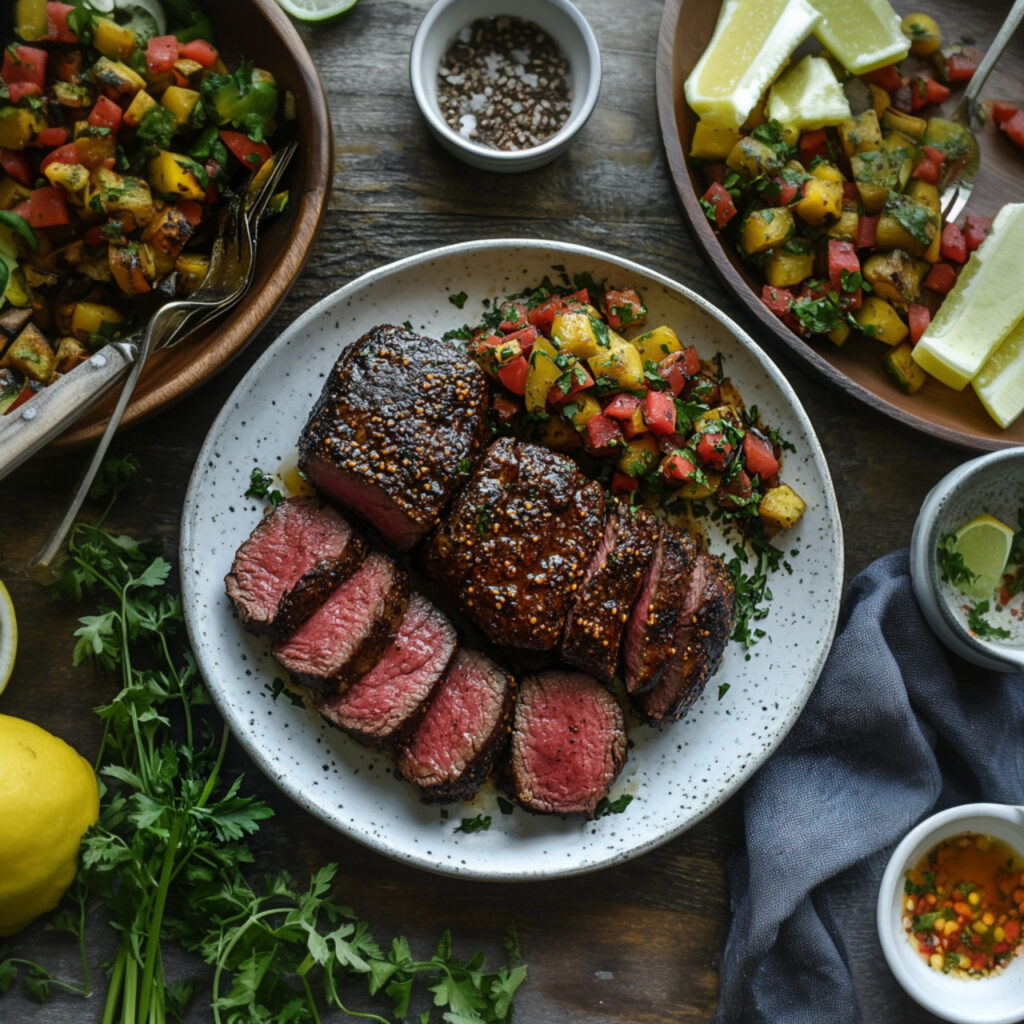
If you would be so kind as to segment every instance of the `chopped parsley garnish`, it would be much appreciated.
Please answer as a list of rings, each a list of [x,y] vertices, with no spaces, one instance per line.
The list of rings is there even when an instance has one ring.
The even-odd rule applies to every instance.
[[[594,818],[596,819],[613,814],[622,814],[634,798],[628,794],[623,794],[614,800],[610,800],[607,796],[602,798],[597,805],[594,812]]]
[[[458,293],[449,294],[448,301],[459,309],[461,310],[464,306],[468,298],[468,294],[463,291]]]
[[[469,834],[488,830],[492,823],[492,819],[490,815],[481,814],[471,818],[463,818],[460,825],[455,828],[454,831]]]
[[[721,700],[730,689],[730,683],[720,683],[718,690],[718,699]]]
[[[937,229],[936,216],[932,210],[908,196],[890,190],[885,206],[886,212],[892,214],[902,227],[917,241],[926,248],[931,242]]]
[[[984,617],[989,611],[990,603],[987,599],[968,607],[968,629],[980,639],[1009,639],[1011,633],[1004,628],[992,625]]]
[[[956,549],[956,536],[951,532],[947,532],[940,537],[937,548],[937,560],[940,571],[940,579],[961,588],[970,583],[976,578],[977,574],[967,567],[962,556]]]
[[[488,510],[484,508],[478,508],[476,515],[476,528],[479,535],[482,538],[486,536],[490,528],[492,522],[492,518]]]
[[[280,491],[272,489],[273,477],[264,472],[261,468],[257,467],[252,470],[249,487],[245,492],[246,497],[266,498],[274,507],[284,499]]]
[[[829,294],[816,299],[810,299],[799,301],[794,301],[791,306],[791,310],[796,316],[803,327],[811,333],[828,333],[838,328],[845,320],[834,295]]]

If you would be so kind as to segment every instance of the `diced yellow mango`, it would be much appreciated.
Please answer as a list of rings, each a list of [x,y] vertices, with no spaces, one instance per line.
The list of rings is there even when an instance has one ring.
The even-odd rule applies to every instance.
[[[74,336],[81,341],[88,341],[91,335],[100,334],[104,324],[116,324],[124,322],[124,316],[113,307],[102,304],[82,301],[75,304],[71,319],[71,331]]]
[[[842,211],[843,187],[841,182],[817,178],[813,178],[805,183],[802,197],[795,205],[795,212],[807,223],[813,226],[818,226],[838,220]]]
[[[108,19],[97,17],[93,22],[92,45],[103,55],[117,59],[124,59],[129,57],[135,50],[137,46],[137,39],[134,31],[129,26],[122,26]]]
[[[135,94],[132,101],[125,111],[123,117],[125,124],[132,126],[137,126],[141,121],[146,111],[151,107],[155,106],[158,102],[145,90],[141,90]]]
[[[568,419],[577,430],[582,430],[590,419],[600,414],[602,410],[600,403],[594,396],[586,393],[577,393],[570,404],[572,408],[569,414]]]
[[[194,90],[177,86],[169,86],[164,92],[160,101],[163,106],[171,112],[177,125],[182,126],[186,124],[200,97],[199,93]]]
[[[752,255],[776,247],[794,234],[796,230],[792,212],[786,207],[771,207],[752,211],[745,220],[741,236],[741,244],[745,252]]]
[[[657,462],[661,454],[660,447],[656,439],[651,434],[644,434],[627,441],[617,460],[617,467],[619,471],[634,478],[638,478]]]
[[[547,396],[551,388],[564,370],[555,362],[559,357],[559,351],[543,336],[538,336],[531,352],[525,385],[524,403],[528,413],[542,412],[546,410]]]
[[[639,351],[632,345],[624,341],[614,343],[587,359],[588,365],[595,380],[601,377],[612,379],[621,390],[637,391],[645,388],[644,367]]]
[[[559,350],[570,353],[578,358],[587,358],[597,353],[601,345],[591,317],[585,312],[574,311],[559,313],[553,318],[551,330],[552,340]]]
[[[699,120],[695,127],[690,150],[690,158],[697,159],[715,161],[725,160],[732,148],[739,140],[740,134],[736,129]]]
[[[668,355],[679,350],[683,346],[673,329],[665,325],[660,325],[632,339],[632,343],[638,350],[644,363],[650,361],[656,364],[661,362]]]
[[[870,337],[876,338],[894,347],[906,338],[909,332],[906,324],[900,317],[892,305],[879,297],[872,295],[865,297],[860,308],[853,315],[861,332]]]
[[[8,149],[20,150],[27,147],[39,130],[46,127],[46,122],[30,110],[22,108],[7,107],[0,109],[0,147]]]
[[[202,201],[205,197],[205,189],[196,175],[194,163],[188,157],[161,149],[148,165],[148,176],[151,187],[158,193]]]
[[[798,522],[806,510],[806,503],[792,488],[784,483],[767,491],[759,504],[759,516],[767,528],[779,530],[789,529]]]
[[[764,270],[767,283],[772,287],[779,288],[786,288],[797,285],[812,275],[814,264],[814,252],[798,253],[788,253],[779,249],[771,253],[766,262]]]

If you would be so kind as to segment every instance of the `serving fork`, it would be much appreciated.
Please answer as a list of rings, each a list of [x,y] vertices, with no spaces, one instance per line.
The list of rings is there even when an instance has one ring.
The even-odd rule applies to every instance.
[[[1016,0],[1012,8],[970,80],[962,98],[949,120],[963,129],[963,143],[966,148],[965,155],[955,161],[947,178],[941,198],[941,211],[944,222],[956,222],[970,198],[980,161],[980,153],[976,137],[971,129],[972,121],[978,107],[978,98],[985,81],[1014,33],[1024,18],[1024,0]]]

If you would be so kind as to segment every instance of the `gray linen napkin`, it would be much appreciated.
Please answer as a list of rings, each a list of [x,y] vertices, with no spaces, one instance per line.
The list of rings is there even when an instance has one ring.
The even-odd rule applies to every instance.
[[[880,558],[853,581],[843,601],[836,638],[822,674],[800,718],[777,751],[746,786],[743,795],[745,846],[729,863],[733,918],[723,959],[716,1024],[910,1024],[937,1020],[904,994],[885,964],[875,929],[875,901],[888,854],[912,826],[935,810],[975,800],[1024,804],[1024,674],[1003,675],[977,668],[946,651],[931,631],[913,598],[906,550]]]

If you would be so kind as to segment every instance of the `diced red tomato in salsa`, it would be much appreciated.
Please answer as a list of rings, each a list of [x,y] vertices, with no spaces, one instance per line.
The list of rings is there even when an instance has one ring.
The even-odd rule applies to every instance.
[[[940,262],[933,265],[923,282],[925,286],[939,293],[946,294],[952,289],[956,282],[956,272],[951,264]]]
[[[1018,110],[1015,114],[1001,124],[1000,128],[1015,145],[1024,149],[1024,111]]]
[[[212,67],[216,62],[219,56],[218,51],[213,45],[203,39],[199,38],[180,45],[179,50],[180,57],[195,61],[206,68]]]
[[[916,344],[930,323],[931,315],[929,309],[924,305],[913,303],[908,306],[908,325],[911,344]]]
[[[784,288],[778,288],[765,284],[762,289],[762,301],[772,313],[781,316],[788,313],[794,300],[793,292]]]
[[[616,420],[623,421],[631,419],[641,404],[641,398],[627,392],[621,392],[613,397],[603,409],[604,414]]]
[[[605,308],[607,324],[613,329],[618,330],[625,326],[633,325],[640,326],[646,321],[647,311],[638,293],[633,289],[608,290],[605,296]]]
[[[148,41],[146,51],[146,62],[148,71],[152,76],[172,71],[175,63],[179,57],[179,44],[177,39],[174,35],[152,36]]]
[[[696,452],[703,465],[718,471],[723,471],[733,451],[733,446],[721,432],[709,432],[702,435],[696,447]]]
[[[69,43],[78,43],[78,37],[67,25],[68,16],[75,8],[70,4],[55,2],[47,2],[45,6],[47,29],[47,39],[52,42]]]
[[[816,130],[802,133],[798,142],[798,156],[802,165],[806,168],[816,159],[827,155],[828,147],[828,138],[824,130]]]
[[[743,440],[743,453],[746,466],[749,471],[763,480],[767,480],[779,472],[780,464],[774,453],[771,443],[765,438],[749,430],[745,434]]]
[[[669,392],[652,390],[647,393],[642,402],[643,417],[646,424],[651,433],[657,436],[664,436],[674,432],[676,425],[676,409],[673,396]]]
[[[70,134],[67,128],[63,126],[56,126],[46,128],[38,132],[36,140],[42,148],[55,148],[61,146],[67,142]]]
[[[20,151],[5,149],[0,149],[0,167],[12,178],[23,185],[30,186],[33,180],[31,167],[25,155]]]
[[[613,494],[619,494],[630,493],[638,488],[640,481],[622,472],[617,471],[612,474],[610,485],[610,489]]]
[[[501,366],[497,371],[499,379],[503,385],[514,394],[523,395],[525,391],[525,385],[528,369],[528,363],[525,357],[521,355]]]
[[[992,218],[983,216],[968,216],[965,223],[964,238],[968,250],[973,251],[977,249],[991,232],[992,224]]]
[[[619,448],[623,440],[622,429],[617,421],[603,414],[592,416],[587,422],[585,429],[585,437],[587,449],[596,454],[609,454]]]
[[[857,249],[874,249],[877,243],[877,229],[880,215],[861,215],[858,220],[856,240]]]
[[[946,223],[943,227],[941,237],[941,255],[943,259],[963,263],[967,257],[967,247],[962,230],[954,223]]]
[[[973,76],[978,66],[976,61],[962,53],[954,53],[946,58],[947,77],[949,81],[957,83],[969,81]]]
[[[44,228],[65,225],[70,221],[66,206],[65,195],[61,189],[53,187],[45,187],[33,190],[27,200],[14,209],[34,228]]]
[[[734,508],[739,506],[742,502],[750,499],[753,492],[752,482],[748,473],[740,469],[731,480],[722,482],[715,494],[715,502],[720,506],[726,508]]]
[[[548,403],[555,405],[570,401],[576,394],[593,386],[594,381],[586,366],[578,361],[568,372],[568,385],[565,390],[558,384],[553,385],[549,391],[547,398]]]
[[[905,82],[896,65],[888,65],[866,73],[860,77],[865,80],[880,87],[890,93],[897,91]]]
[[[0,67],[0,76],[9,89],[17,85],[35,86],[40,93],[45,87],[47,51],[34,47],[18,45],[7,47],[4,51],[3,63]]]
[[[89,124],[97,127],[110,129],[111,133],[116,133],[120,127],[123,114],[122,108],[105,96],[100,96],[97,100],[87,119]]]
[[[667,479],[676,481],[685,482],[695,480],[698,472],[694,461],[682,452],[675,451],[668,454],[663,460],[660,466],[660,471]]]
[[[735,217],[737,212],[732,195],[723,185],[716,182],[710,185],[702,197],[703,201],[711,205],[713,211],[715,227],[722,229]]]
[[[218,134],[224,144],[231,153],[250,170],[256,170],[272,156],[272,150],[268,143],[260,142],[255,142],[243,133],[231,130],[220,130]]]
[[[990,103],[992,117],[996,124],[1000,125],[1011,118],[1018,110],[1018,106],[1012,102],[999,100],[995,100]]]

